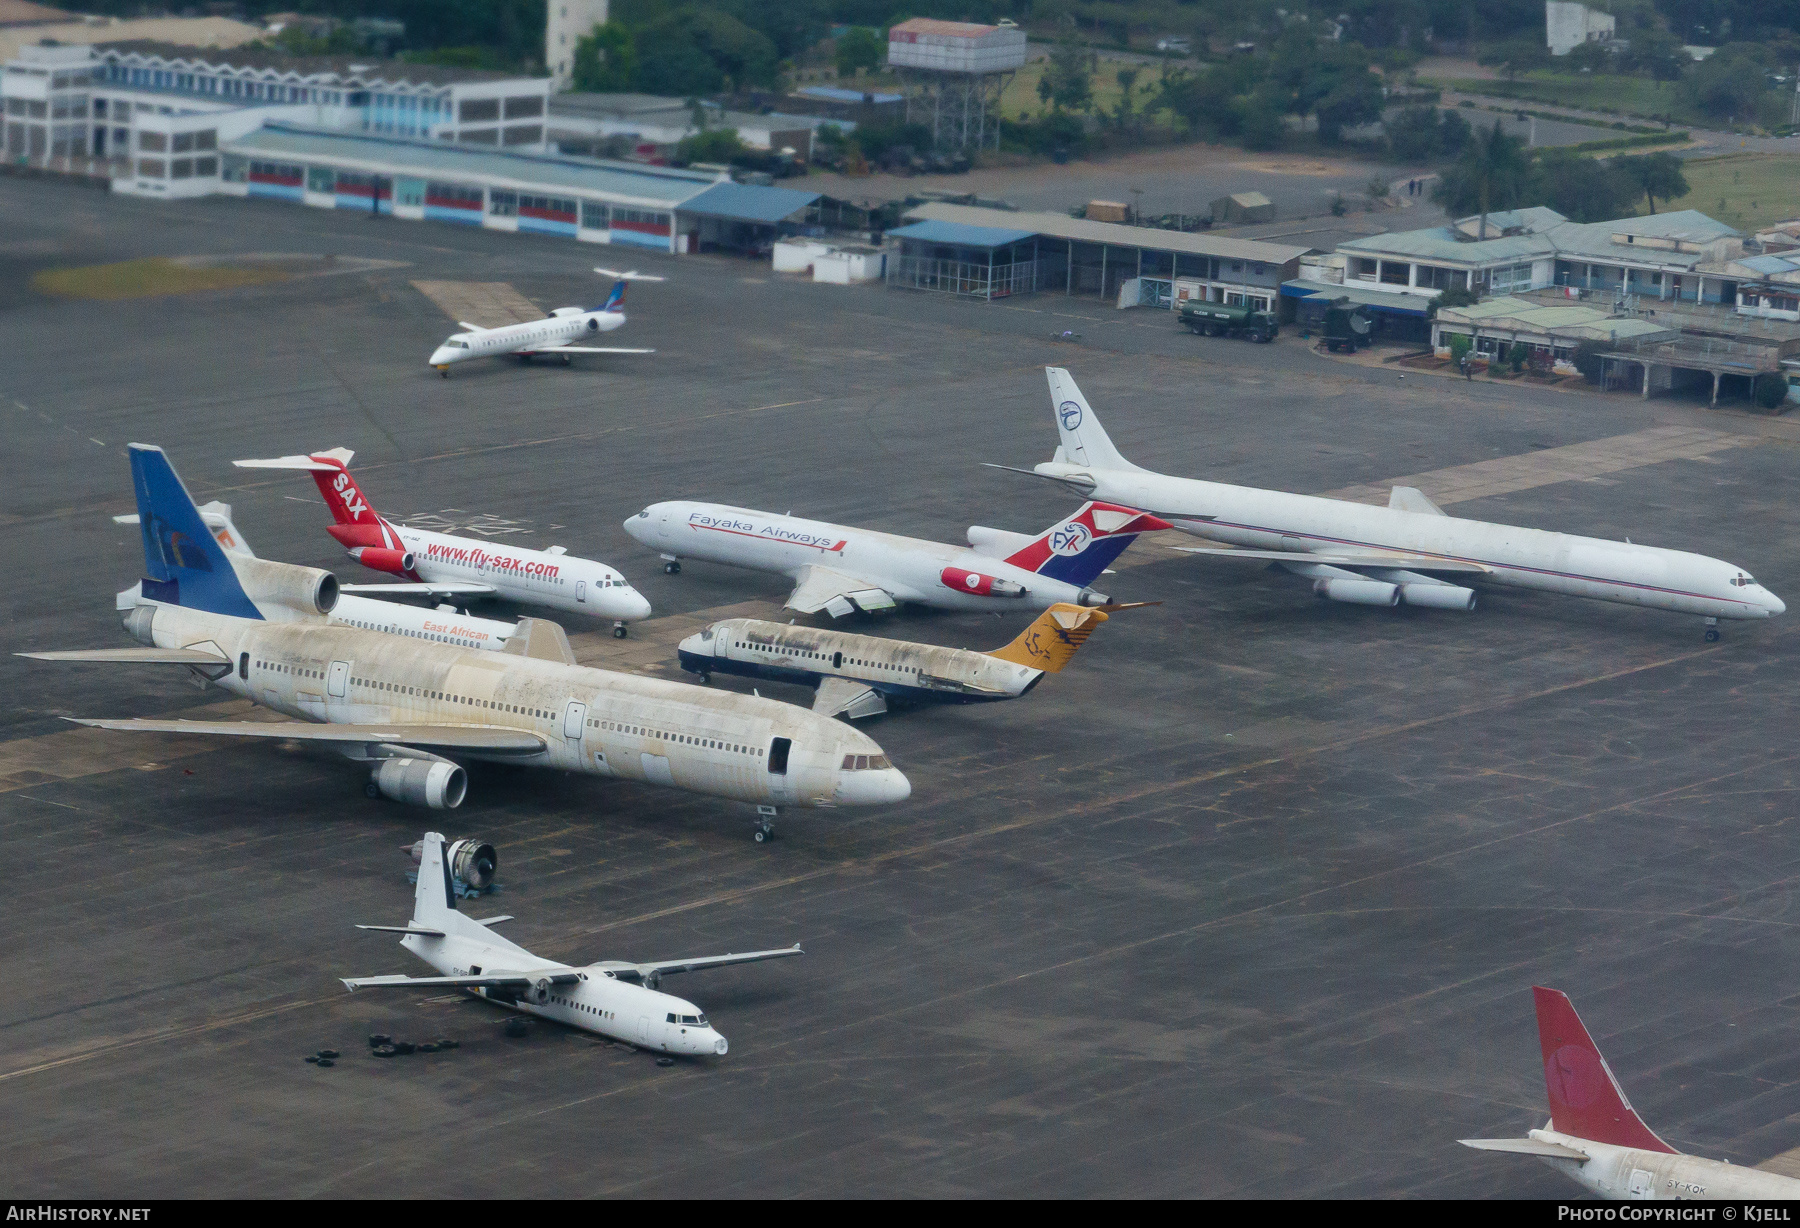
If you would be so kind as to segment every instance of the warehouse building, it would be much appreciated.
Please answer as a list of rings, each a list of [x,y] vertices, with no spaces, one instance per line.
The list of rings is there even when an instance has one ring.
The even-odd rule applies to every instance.
[[[1297,276],[1300,260],[1311,248],[1078,219],[1055,213],[1023,212],[931,202],[917,206],[903,215],[910,224],[887,232],[898,247],[888,261],[888,285],[986,299],[1041,292],[1100,297],[1121,307],[1144,306],[1172,309],[1188,298],[1268,309],[1275,306],[1282,282]]]

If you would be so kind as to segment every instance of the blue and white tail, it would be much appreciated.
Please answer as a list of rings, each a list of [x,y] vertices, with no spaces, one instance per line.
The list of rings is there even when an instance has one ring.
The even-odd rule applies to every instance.
[[[151,601],[251,619],[263,617],[243,588],[230,559],[159,446],[132,443],[128,446],[145,562],[142,596]]]
[[[609,294],[603,303],[591,309],[595,312],[615,313],[623,311],[628,284],[633,281],[650,281],[659,282],[665,280],[660,276],[641,274],[635,271],[619,271],[605,268],[595,267],[594,272],[615,279]]]
[[[1058,461],[1098,469],[1137,469],[1119,453],[1079,388],[1066,369],[1049,366],[1046,370],[1060,444]]]
[[[1141,533],[1172,528],[1169,523],[1144,511],[1090,500],[1071,517],[1055,525],[1006,558],[1005,562],[1062,582],[1084,587],[1098,578]]]

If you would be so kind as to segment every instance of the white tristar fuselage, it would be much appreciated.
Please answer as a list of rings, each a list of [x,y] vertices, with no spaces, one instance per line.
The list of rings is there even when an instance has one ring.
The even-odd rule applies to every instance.
[[[778,701],[537,658],[475,651],[352,628],[263,622],[160,604],[155,607],[147,641],[161,648],[212,647],[234,667],[214,684],[280,713],[329,724],[458,725],[522,730],[541,738],[545,749],[531,755],[467,755],[660,785],[765,806],[821,807],[889,803],[909,796],[910,785],[870,738],[845,724]]]
[[[1092,497],[1143,508],[1197,537],[1250,549],[1339,555],[1344,552],[1403,554],[1481,566],[1470,578],[1492,583],[1717,618],[1760,619],[1783,612],[1785,604],[1733,563],[1688,552],[1323,498],[1172,477],[1141,470],[1104,469],[1064,462],[1037,464],[1037,473],[1094,483]]]
[[[452,335],[432,353],[428,364],[439,369],[474,359],[555,352],[561,347],[574,347],[622,327],[626,321],[625,312],[564,307],[544,319],[489,328],[477,328],[464,324],[464,331]]]
[[[488,585],[501,598],[599,618],[636,622],[651,615],[650,604],[617,571],[600,562],[551,550],[532,550],[397,525],[388,526],[401,551],[412,556],[412,575],[425,582],[467,582]],[[365,551],[354,547],[349,554],[361,561]]]
[[[894,600],[953,610],[1039,610],[1057,602],[1100,605],[1092,591],[1035,573],[970,548],[720,504],[668,500],[650,506],[623,523],[628,535],[671,560],[694,559],[784,575],[805,585],[809,568],[840,574],[887,593]]]

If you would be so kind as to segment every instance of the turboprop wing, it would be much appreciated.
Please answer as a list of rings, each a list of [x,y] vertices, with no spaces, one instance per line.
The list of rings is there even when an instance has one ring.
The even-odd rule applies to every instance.
[[[632,974],[653,989],[662,977],[673,974],[803,955],[803,949],[797,944],[790,948],[684,959],[635,963],[623,961],[604,961],[591,966],[618,976],[622,973],[627,974],[619,979],[632,979]]]
[[[866,581],[822,566],[808,565],[800,570],[799,582],[786,601],[786,607],[801,613],[813,613],[823,609],[835,618],[844,617],[858,609],[867,612],[893,608],[898,604],[887,591]]]
[[[403,975],[387,975],[359,978],[340,978],[345,986],[352,991],[370,988],[457,988],[528,989],[541,982],[553,984],[572,984],[580,981],[580,974],[572,970],[546,970],[533,973],[500,973],[477,975],[425,977],[411,977]],[[402,932],[428,936],[444,937],[442,932],[406,929]],[[358,926],[364,929],[391,929],[400,927]]]

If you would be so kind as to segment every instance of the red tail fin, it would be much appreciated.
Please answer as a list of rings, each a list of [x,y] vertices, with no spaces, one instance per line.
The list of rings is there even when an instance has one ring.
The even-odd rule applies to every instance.
[[[1636,1114],[1570,1002],[1563,992],[1534,986],[1534,993],[1552,1127],[1558,1132],[1611,1145],[1673,1154],[1677,1151],[1658,1137]]]

